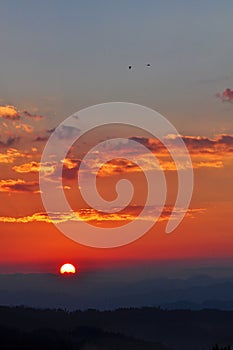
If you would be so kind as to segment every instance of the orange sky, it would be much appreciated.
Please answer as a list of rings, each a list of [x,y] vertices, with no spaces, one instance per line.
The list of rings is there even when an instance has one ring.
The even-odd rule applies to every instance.
[[[87,260],[90,267],[105,261],[111,265],[114,261],[190,259],[217,258],[231,258],[233,253],[232,218],[232,204],[233,136],[225,134],[215,135],[211,137],[187,135],[182,136],[192,157],[195,179],[194,191],[190,208],[180,226],[170,235],[165,234],[165,227],[175,201],[177,190],[177,175],[175,167],[168,153],[158,141],[140,130],[120,128],[109,128],[108,132],[99,130],[87,134],[80,145],[75,144],[62,164],[40,164],[41,153],[50,133],[45,129],[46,117],[32,114],[26,111],[20,112],[14,106],[1,105],[0,110],[0,129],[1,133],[0,152],[0,167],[1,171],[0,186],[1,207],[0,214],[1,249],[0,260],[0,267],[3,271],[6,266],[11,266],[12,271],[16,271],[21,264],[50,264],[55,266],[65,259],[86,265]],[[159,159],[166,175],[168,190],[167,201],[160,219],[148,233],[134,243],[114,249],[99,249],[86,247],[72,241],[60,233],[46,214],[41,201],[38,180],[39,171],[41,167],[56,176],[56,166],[63,166],[63,184],[68,199],[79,220],[84,220],[91,224],[107,228],[121,225],[133,220],[141,211],[145,201],[146,185],[144,176],[138,167],[124,159],[124,152],[119,154],[119,158],[106,164],[99,173],[97,183],[100,194],[107,200],[113,200],[115,193],[115,184],[121,177],[130,179],[135,188],[134,196],[129,206],[120,213],[103,215],[89,208],[82,198],[77,185],[77,171],[83,156],[98,140],[103,140],[104,135],[119,137],[119,134],[138,141],[148,147]],[[60,222],[66,220],[66,213],[54,213],[53,220]],[[93,161],[93,168],[98,162],[98,154]],[[150,172],[150,166],[145,157],[145,164]],[[151,220],[149,211],[146,220]]]

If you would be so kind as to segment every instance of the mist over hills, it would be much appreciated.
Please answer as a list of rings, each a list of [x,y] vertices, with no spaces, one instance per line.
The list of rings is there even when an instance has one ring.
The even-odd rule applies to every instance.
[[[85,273],[73,276],[63,276],[52,274],[12,274],[0,275],[0,305],[23,305],[32,307],[47,308],[63,308],[68,310],[72,310],[92,308],[103,310],[110,310],[122,307],[160,306],[167,309],[188,308],[192,309],[213,308],[225,310],[233,310],[233,279],[229,277],[214,277],[206,275],[196,275],[185,278],[162,277],[150,275],[137,275],[127,278],[127,274],[120,270],[115,271],[106,270],[102,271],[86,272]]]

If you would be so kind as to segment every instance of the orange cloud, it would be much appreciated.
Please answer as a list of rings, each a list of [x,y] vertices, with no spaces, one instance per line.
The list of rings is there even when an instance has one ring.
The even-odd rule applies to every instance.
[[[15,124],[15,129],[20,129],[26,132],[27,133],[32,133],[34,131],[34,127],[31,125],[23,123],[21,123],[16,125]]]
[[[9,223],[28,223],[35,222],[56,223],[60,223],[65,222],[70,220],[75,221],[85,221],[93,224],[96,223],[102,223],[106,222],[126,224],[127,222],[135,220],[139,213],[144,207],[138,206],[132,206],[127,208],[125,213],[121,212],[112,214],[106,213],[98,212],[93,209],[87,208],[80,209],[79,211],[73,212],[63,213],[57,212],[48,214],[45,212],[34,213],[34,214],[28,216],[20,217],[4,216],[0,217],[0,222]],[[202,208],[196,208],[194,209],[188,209],[186,216],[190,218],[195,218],[199,214],[203,214],[206,210]],[[158,221],[159,222],[165,221],[169,219],[172,211],[172,207],[167,206],[169,207],[165,207]],[[142,220],[149,221],[154,221],[154,217],[150,215],[150,208],[148,208],[148,215],[143,217]],[[181,209],[177,209],[176,212],[178,214],[183,210]]]
[[[190,153],[192,160],[192,166],[194,169],[207,168],[223,168],[225,163],[228,159],[233,157],[233,136],[224,134],[214,137],[213,139],[199,136],[177,136],[170,135],[169,138],[170,148],[174,147],[175,149],[177,143],[177,139],[180,138],[184,141]],[[126,147],[119,150],[119,158],[110,161],[106,163],[99,169],[98,176],[102,177],[122,174],[125,173],[133,173],[140,172],[141,168],[134,163],[126,159],[131,153],[137,160],[137,154],[134,154],[132,149],[127,148],[127,143]],[[180,170],[183,168],[178,168],[171,157],[168,151],[160,141],[156,139],[141,137],[132,137],[133,140],[141,143],[157,157],[160,162],[160,166],[157,166],[158,170],[161,168],[165,171],[173,171]],[[96,172],[101,164],[101,156],[97,152],[90,161],[88,171]],[[140,160],[143,165],[144,171],[150,171],[153,169],[150,154],[145,153],[142,157],[140,154]],[[111,159],[111,150],[106,150],[109,154],[109,159]]]
[[[62,172],[62,176],[64,179],[71,180],[76,178],[77,172],[81,161],[78,159],[64,158],[66,159],[62,160],[63,167]]]
[[[141,170],[141,168],[134,163],[126,159],[120,158],[118,158],[104,164],[100,169],[98,173],[99,178],[100,177],[103,177],[112,175],[116,175],[124,173],[140,172]],[[150,170],[150,167],[149,169],[146,170]]]
[[[19,113],[15,107],[10,105],[6,105],[4,106],[0,106],[0,118],[15,120],[20,119],[20,117]]]
[[[194,169],[205,168],[223,168],[224,166],[223,162],[221,161],[216,161],[212,160],[214,161],[207,161],[193,162],[193,167]]]
[[[7,150],[5,153],[0,153],[0,163],[11,164],[16,160],[14,159],[21,158],[30,158],[31,156],[30,154],[22,152],[16,149],[12,148],[8,149]]]
[[[176,146],[177,142],[177,139],[181,138],[185,143],[190,153],[194,155],[215,154],[222,155],[226,153],[233,153],[233,135],[221,134],[223,135],[218,135],[211,139],[211,138],[200,136],[176,136],[170,135],[169,139],[171,146]],[[146,138],[140,137],[133,137],[132,139],[142,144],[154,153],[158,155],[169,153],[159,140],[155,139]]]
[[[13,143],[17,142],[25,136],[25,134],[31,134],[37,129],[36,124],[37,121],[42,119],[44,117],[36,114],[32,114],[25,110],[19,111],[15,106],[9,105],[0,105],[0,133],[1,137],[0,142],[0,148],[7,147],[13,145]]]
[[[54,173],[56,168],[56,164],[54,163],[42,163],[34,161],[30,162],[19,165],[17,165],[12,168],[15,172],[20,173],[37,173],[42,170],[43,170],[44,175],[50,175]]]
[[[26,182],[25,180],[19,179],[16,180],[12,179],[9,179],[5,180],[0,180],[0,192],[15,193],[39,193],[39,186],[38,182]]]
[[[11,120],[17,120],[23,117],[30,118],[32,118],[36,120],[39,120],[45,117],[36,114],[32,114],[26,110],[20,111],[14,106],[10,105],[0,105],[0,118]]]
[[[222,134],[211,139],[206,137],[198,136],[177,136],[170,135],[169,138],[170,145],[175,147],[177,143],[177,138],[182,138],[186,145],[190,153],[192,160],[192,169],[211,168],[219,169],[224,167],[227,161],[233,157],[233,135]],[[87,174],[91,172],[95,174],[98,170],[98,177],[102,177],[141,172],[143,170],[134,163],[126,158],[132,154],[137,161],[137,154],[126,145],[123,149],[122,146],[119,151],[119,158],[113,159],[102,166],[101,154],[95,152],[87,165],[84,164],[84,170]],[[147,148],[160,160],[158,165],[152,164],[150,153],[140,156],[140,163],[142,164],[144,171],[150,171],[156,167],[159,171],[161,167],[163,171],[175,171],[185,169],[186,165],[178,168],[171,157],[168,151],[161,142],[156,139],[152,139],[137,137],[133,137],[132,139],[143,144]],[[63,179],[71,180],[76,179],[81,160],[70,155],[62,161],[63,168],[62,173]],[[39,164],[29,164],[14,167],[13,170],[20,172],[35,172],[39,171]],[[45,167],[52,167],[50,173],[56,177],[56,171],[61,164],[44,164]],[[111,149],[105,151],[109,154],[109,159],[111,159]]]
[[[32,161],[32,162],[19,165],[15,166],[12,168],[15,172],[22,173],[38,173],[40,170],[40,163],[38,162]]]

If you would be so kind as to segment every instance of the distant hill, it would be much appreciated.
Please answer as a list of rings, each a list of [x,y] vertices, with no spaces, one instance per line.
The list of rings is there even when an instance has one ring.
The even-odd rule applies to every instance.
[[[165,310],[158,308],[144,308],[118,309],[114,311],[99,311],[92,309],[84,311],[67,312],[59,309],[53,310],[48,309],[42,310],[23,307],[0,307],[0,317],[1,339],[5,339],[7,344],[9,338],[20,339],[31,344],[31,349],[37,349],[33,344],[34,339],[38,339],[42,342],[47,339],[52,344],[49,349],[64,349],[57,347],[60,342],[68,342],[70,345],[66,349],[70,349],[75,344],[85,350],[112,349],[140,349],[145,350],[149,349],[160,350],[170,349],[173,350],[195,350],[199,349],[211,350],[214,344],[229,345],[233,346],[233,311],[205,310],[198,311],[184,310]],[[47,349],[42,343],[40,349]]]
[[[0,274],[0,301],[1,305],[24,305],[39,308],[56,308],[60,307],[72,311],[78,309],[84,310],[89,307],[104,310],[111,310],[121,307],[161,306],[168,309],[185,308],[189,308],[195,310],[205,308],[216,308],[224,310],[233,310],[233,278],[215,278],[205,275],[198,275],[188,278],[161,278],[154,276],[153,270],[150,274],[144,270],[138,273],[134,270],[130,271],[117,270],[115,271],[95,271],[83,273],[67,278],[52,274],[20,274],[4,275]]]

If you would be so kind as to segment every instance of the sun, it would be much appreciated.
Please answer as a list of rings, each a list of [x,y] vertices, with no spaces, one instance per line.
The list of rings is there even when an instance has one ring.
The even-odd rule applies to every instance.
[[[76,268],[73,264],[69,263],[67,263],[63,264],[60,268],[60,274],[76,274]]]

